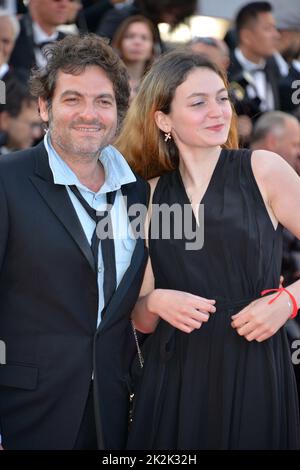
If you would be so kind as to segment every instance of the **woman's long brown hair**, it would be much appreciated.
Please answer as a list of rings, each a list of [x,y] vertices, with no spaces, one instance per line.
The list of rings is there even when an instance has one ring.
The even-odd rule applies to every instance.
[[[209,68],[220,76],[228,90],[228,82],[223,72],[214,64],[205,57],[198,54],[181,51],[172,51],[161,56],[153,65],[145,77],[136,96],[131,105],[125,118],[121,133],[114,144],[127,160],[132,169],[144,178],[149,179],[173,170],[177,168],[179,163],[179,156],[177,147],[173,139],[169,142],[164,142],[164,134],[157,126],[155,120],[155,111],[161,111],[168,115],[170,111],[171,103],[178,86],[185,81],[188,73],[197,68]],[[236,116],[234,110],[227,140],[222,147],[227,148],[238,148],[238,142],[236,124]]]

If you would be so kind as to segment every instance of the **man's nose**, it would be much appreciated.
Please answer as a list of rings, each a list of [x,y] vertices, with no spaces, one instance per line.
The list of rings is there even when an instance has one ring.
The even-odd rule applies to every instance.
[[[86,118],[84,119],[95,119],[96,116],[98,116],[98,112],[97,108],[94,103],[90,102],[91,103],[85,103],[85,104],[80,114]]]

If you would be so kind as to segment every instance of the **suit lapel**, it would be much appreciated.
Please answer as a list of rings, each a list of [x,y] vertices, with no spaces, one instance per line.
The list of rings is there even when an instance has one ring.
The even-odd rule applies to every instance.
[[[46,203],[50,208],[75,242],[87,260],[93,271],[95,272],[94,260],[91,249],[75,210],[65,187],[61,185],[54,185],[53,176],[48,161],[47,153],[43,143],[41,143],[34,149],[36,153],[35,158],[36,166],[35,171],[35,175],[30,177],[31,180],[37,190]]]
[[[35,49],[34,38],[32,20],[30,14],[24,14],[21,20],[21,24],[23,23],[24,32],[20,34],[19,40],[24,40],[22,41],[26,46],[28,64],[31,64],[31,66],[34,66],[36,62],[35,55]],[[25,51],[25,46],[24,49]]]
[[[123,277],[108,306],[106,315],[101,321],[98,330],[102,331],[113,324],[118,321],[123,314],[124,310],[121,306],[125,296],[128,295],[128,291],[130,287],[135,281],[136,274],[143,265],[143,261],[146,262],[146,250],[144,242],[140,237],[136,241],[136,245],[132,256],[130,264]]]
[[[123,315],[123,310],[120,306],[124,298],[128,294],[128,290],[135,280],[136,275],[139,270],[146,261],[146,257],[147,251],[145,247],[144,239],[140,236],[136,238],[136,244],[132,256],[130,264],[127,269],[108,306],[106,315],[102,320],[98,328],[99,331],[106,329],[108,324],[110,327],[112,322],[118,321],[119,317]],[[123,197],[125,197],[127,206],[127,213],[131,225],[135,217],[130,212],[130,208],[135,204],[142,202],[137,198],[136,183],[131,183],[121,187]],[[133,227],[133,233],[135,232]]]
[[[274,107],[276,110],[279,106],[280,99],[279,98],[278,81],[278,77],[279,73],[276,65],[269,58],[266,63],[265,72],[267,80],[269,83],[271,87],[273,95],[274,103]]]

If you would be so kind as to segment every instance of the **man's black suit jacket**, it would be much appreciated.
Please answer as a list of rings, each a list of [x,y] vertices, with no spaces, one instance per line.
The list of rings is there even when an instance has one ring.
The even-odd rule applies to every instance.
[[[276,110],[280,109],[279,87],[279,83],[281,76],[278,67],[274,58],[270,57],[266,59],[265,73],[267,81],[270,85],[273,95],[274,101],[274,109]],[[237,59],[234,53],[232,53],[230,59],[230,64],[227,72],[229,82],[233,82],[242,83],[242,88],[244,88],[243,79],[242,75],[243,71],[242,67],[240,63]],[[253,99],[252,105],[254,109],[249,112],[257,117],[261,114],[258,102],[256,105]],[[237,109],[239,104],[242,111],[237,114],[247,114],[243,109],[243,103],[237,103]],[[247,93],[245,89],[245,102],[247,101]],[[245,110],[247,108],[247,103],[245,103]]]
[[[289,69],[289,72],[287,76],[282,78],[279,84],[279,92],[280,96],[281,110],[288,113],[294,113],[299,106],[300,105],[299,98],[300,73],[292,64]]]
[[[3,439],[3,446],[9,449],[71,449],[74,445],[84,410],[92,375],[94,371],[94,392],[99,448],[112,449],[124,449],[127,433],[128,391],[126,377],[128,366],[128,341],[132,340],[128,326],[130,314],[138,296],[147,259],[147,250],[141,238],[137,240],[131,263],[109,305],[106,315],[97,330],[98,287],[92,252],[68,194],[64,186],[54,184],[44,144],[42,143],[34,148],[1,157],[0,162],[0,339],[6,343],[6,364],[0,365],[0,428]],[[122,187],[122,193],[127,196],[128,204],[147,203],[148,185],[137,176],[137,182]]]
[[[10,64],[15,71],[25,77],[28,81],[32,67],[36,66],[35,53],[35,48],[31,16],[28,14],[24,14],[20,20],[20,33],[17,39],[13,50],[10,59]],[[57,40],[61,40],[65,37],[65,33],[59,32]]]

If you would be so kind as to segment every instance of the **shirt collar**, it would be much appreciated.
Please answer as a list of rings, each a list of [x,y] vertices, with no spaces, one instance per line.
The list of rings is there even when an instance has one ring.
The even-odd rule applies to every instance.
[[[296,71],[300,72],[300,61],[298,60],[294,60],[293,59],[292,64]]]
[[[289,66],[288,64],[279,52],[275,51],[273,55],[275,61],[279,69],[280,75],[284,77],[288,76],[289,72]]]
[[[266,62],[266,61],[262,59],[259,63],[255,63],[247,59],[242,52],[240,48],[236,48],[234,52],[237,59],[241,65],[243,69],[249,72],[256,71],[259,69],[264,69]]]
[[[1,148],[0,146],[0,154],[4,155],[7,154],[11,153],[12,151],[7,148],[6,146],[2,146]]]
[[[54,41],[56,40],[58,36],[58,32],[56,31],[51,35],[50,36],[35,22],[33,22],[32,25],[34,37],[34,40],[35,44],[39,44],[47,41]]]
[[[1,80],[8,71],[9,71],[9,67],[7,63],[4,63],[4,65],[3,63],[1,67],[0,65],[0,78]]]
[[[111,145],[109,145],[103,149],[99,157],[105,172],[105,181],[97,194],[104,194],[108,192],[120,189],[123,185],[135,182],[136,178],[125,159],[117,149]],[[52,172],[54,181],[55,184],[66,185],[76,185],[77,187],[86,191],[93,192],[80,182],[76,175],[62,158],[58,155],[51,142],[49,133],[48,131],[44,137],[44,144],[48,155],[50,168]]]

